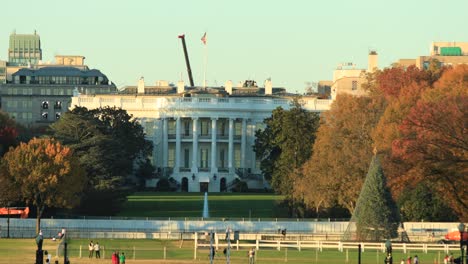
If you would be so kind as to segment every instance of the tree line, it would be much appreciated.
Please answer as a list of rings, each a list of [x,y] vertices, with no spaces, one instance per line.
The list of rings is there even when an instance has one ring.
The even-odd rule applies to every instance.
[[[134,169],[152,167],[149,158],[152,152],[152,143],[145,139],[143,127],[130,115],[123,109],[112,107],[99,108],[91,110],[81,107],[77,107],[64,114],[56,123],[52,124],[46,134],[38,138],[33,138],[27,142],[20,142],[18,135],[23,129],[5,114],[0,112],[0,154],[4,156],[0,161],[0,192],[4,206],[20,202],[36,208],[37,226],[37,232],[40,227],[40,219],[46,208],[75,208],[69,213],[76,214],[99,215],[112,215],[118,212],[127,195],[133,191],[128,183],[138,181],[133,175]],[[135,174],[141,177],[150,176],[143,174]],[[155,170],[147,170],[150,174]]]
[[[286,121],[284,112],[301,112],[301,104],[296,104],[288,111],[276,110],[270,118],[265,120],[266,128],[258,131],[254,149],[262,165],[262,170],[276,192],[284,194],[294,216],[328,216],[343,207],[350,214],[354,211],[373,152],[376,147],[392,194],[397,202],[404,221],[427,221],[468,220],[468,181],[467,160],[468,156],[467,119],[468,65],[460,65],[454,68],[438,67],[437,61],[432,61],[428,69],[392,67],[367,75],[367,82],[364,87],[368,92],[367,96],[338,95],[330,110],[321,114],[319,122],[311,122],[292,113]],[[307,114],[316,118],[316,114]],[[293,158],[299,156],[298,162]],[[278,111],[283,115],[275,115]],[[302,119],[303,123],[294,119]]]

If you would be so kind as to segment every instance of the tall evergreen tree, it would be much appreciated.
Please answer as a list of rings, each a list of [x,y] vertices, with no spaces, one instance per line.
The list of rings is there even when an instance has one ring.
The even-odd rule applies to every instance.
[[[398,208],[390,193],[378,156],[374,155],[372,160],[353,215],[350,222],[348,229],[345,233],[344,240],[356,239],[360,241],[379,241],[397,236],[397,230],[400,219]],[[354,231],[356,232],[356,237],[349,235]],[[355,223],[355,230],[353,226]]]

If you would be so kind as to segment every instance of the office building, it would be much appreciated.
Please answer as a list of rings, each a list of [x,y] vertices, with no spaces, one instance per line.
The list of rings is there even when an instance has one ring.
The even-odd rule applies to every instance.
[[[117,89],[102,72],[95,69],[90,69],[84,64],[84,57],[80,56],[56,56],[62,59],[61,64],[40,65],[36,65],[29,68],[21,68],[13,74],[11,80],[6,83],[0,84],[0,105],[3,111],[6,112],[15,119],[18,123],[28,127],[46,126],[60,118],[63,112],[67,111],[71,105],[71,98],[74,93],[94,94],[95,93],[115,93]],[[81,58],[78,64],[76,61],[77,58]]]
[[[8,54],[8,62],[12,65],[20,66],[25,65],[38,64],[42,59],[42,54],[40,36],[35,32],[32,34],[17,34],[15,32],[10,35]]]
[[[414,59],[401,59],[397,62],[395,64],[402,67],[409,67],[410,65],[414,65],[420,69],[428,69],[430,64],[431,60],[436,60],[439,62],[439,66],[453,66],[461,64],[468,64],[468,42],[432,42],[429,51],[429,55],[423,56],[419,56]]]

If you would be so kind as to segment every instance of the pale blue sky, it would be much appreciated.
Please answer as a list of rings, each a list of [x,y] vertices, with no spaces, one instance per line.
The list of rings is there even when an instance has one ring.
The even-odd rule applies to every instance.
[[[367,68],[367,51],[374,48],[379,54],[379,67],[385,67],[400,58],[411,58],[428,54],[431,41],[468,41],[467,20],[468,0],[373,0],[327,0],[323,1],[303,0],[138,0],[128,1],[106,0],[83,0],[79,1],[61,0],[2,1],[0,20],[0,59],[6,60],[9,36],[15,29],[17,33],[33,33],[35,29],[41,37],[44,61],[53,60],[54,55],[82,55],[86,57],[86,64],[102,71],[120,87],[124,85],[135,85],[140,76],[144,76],[147,84],[153,84],[157,80],[177,81],[181,75],[188,82],[181,44],[177,37],[179,33],[185,33],[195,84],[201,86],[203,79],[203,46],[200,39],[206,30],[208,37],[208,56],[207,79],[209,85],[224,85],[226,80],[239,81],[252,78],[260,84],[270,76],[275,87],[285,87],[290,91],[303,91],[306,82],[331,79],[333,71],[340,62],[355,62],[359,68]]]

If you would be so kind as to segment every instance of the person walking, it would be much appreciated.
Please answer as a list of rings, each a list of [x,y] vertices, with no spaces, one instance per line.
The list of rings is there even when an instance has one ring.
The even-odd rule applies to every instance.
[[[255,249],[253,248],[252,247],[248,254],[249,258],[249,264],[254,264],[255,260]]]
[[[94,248],[94,244],[92,240],[91,240],[88,246],[89,252],[89,258],[92,258],[93,256]]]
[[[95,243],[97,244],[94,244],[95,257],[100,259],[100,246],[98,242]]]
[[[126,257],[125,256],[123,251],[119,257],[119,264],[125,264]]]
[[[412,264],[412,258],[410,255],[407,259],[407,264]]]
[[[118,259],[119,257],[117,252],[115,250],[112,255],[112,264],[118,264],[119,260]]]

